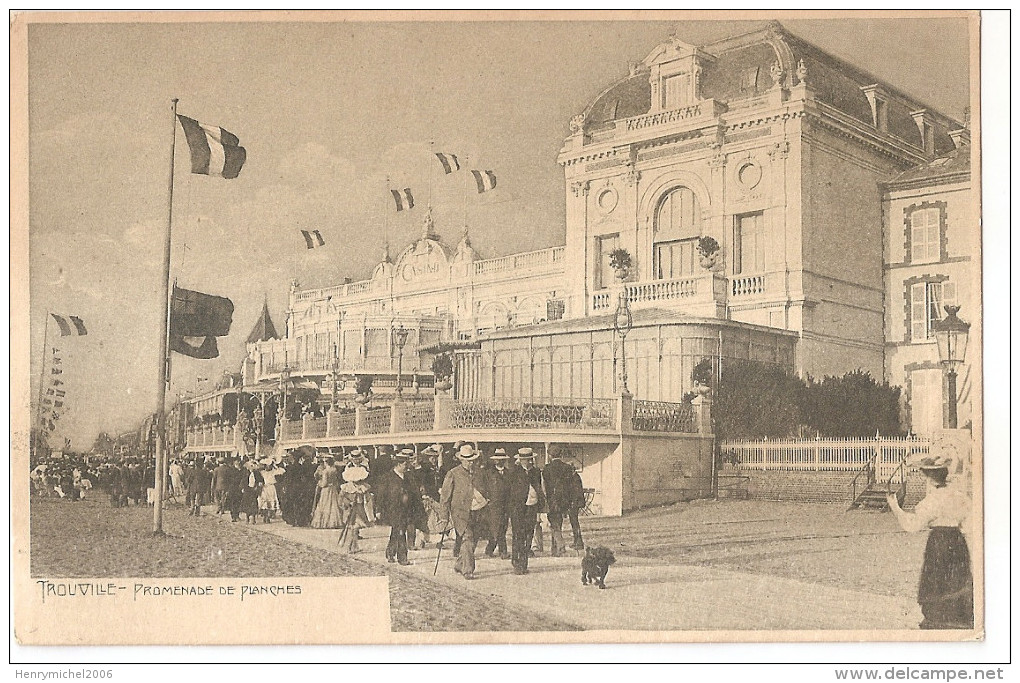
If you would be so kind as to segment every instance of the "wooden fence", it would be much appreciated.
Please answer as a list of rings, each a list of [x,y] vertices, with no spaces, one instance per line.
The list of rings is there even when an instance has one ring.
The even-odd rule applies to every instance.
[[[929,445],[928,439],[912,438],[880,438],[876,439],[841,439],[732,441],[722,442],[721,449],[724,459],[730,458],[743,470],[858,471],[875,457],[876,474],[880,478],[890,476],[904,459],[914,454],[927,454]]]

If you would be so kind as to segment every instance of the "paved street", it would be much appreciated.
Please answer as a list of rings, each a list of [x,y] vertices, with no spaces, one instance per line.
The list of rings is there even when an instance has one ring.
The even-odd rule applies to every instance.
[[[389,576],[393,629],[398,630],[558,630],[562,629],[715,630],[913,629],[921,618],[914,597],[925,535],[900,533],[888,513],[843,511],[839,506],[751,501],[703,501],[641,511],[619,518],[581,518],[587,544],[612,547],[617,557],[603,590],[581,586],[579,557],[534,557],[528,576],[513,576],[509,561],[481,558],[474,582],[453,573],[451,551],[446,549],[434,578],[435,548],[411,552],[412,567],[387,564],[383,555],[389,529],[379,526],[363,531],[362,552],[351,558],[339,553],[338,531],[291,527],[281,522],[253,525],[230,522],[228,516],[189,517],[175,505],[166,512],[167,539],[151,539],[151,507],[111,509],[100,498],[80,503],[33,499],[32,570],[36,576]]]
[[[445,551],[433,580],[436,550],[411,552],[415,564],[405,568],[386,564],[383,554],[388,532],[385,528],[366,529],[359,559],[439,582],[458,591],[470,591],[488,599],[495,596],[525,612],[591,629],[680,630],[719,629],[747,630],[874,629],[914,629],[921,618],[914,596],[925,536],[899,533],[890,515],[870,512],[843,512],[840,506],[744,501],[686,503],[617,518],[583,519],[588,544],[607,544],[615,550],[618,560],[609,573],[606,591],[580,585],[579,557],[533,558],[529,576],[513,576],[508,561],[479,559],[476,581],[467,582],[452,571],[453,558]],[[255,527],[276,536],[335,552],[338,532],[274,524]]]

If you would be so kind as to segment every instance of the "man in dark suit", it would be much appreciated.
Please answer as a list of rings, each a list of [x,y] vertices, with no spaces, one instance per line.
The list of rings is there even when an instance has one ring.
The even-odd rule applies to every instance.
[[[501,559],[510,559],[510,555],[507,549],[506,536],[509,520],[509,495],[511,475],[508,466],[509,457],[504,448],[497,448],[489,458],[491,468],[487,470],[489,474],[491,499],[488,507],[490,528],[492,536],[488,542],[485,552],[486,557],[494,557],[494,552],[498,549]]]
[[[394,463],[393,468],[379,476],[377,480],[377,502],[384,522],[392,527],[385,553],[387,561],[407,565],[413,564],[408,560],[408,528],[413,522],[417,510],[420,506],[420,488],[409,474],[408,469],[409,460],[414,454],[411,449],[404,449],[394,455]]]
[[[550,461],[542,472],[548,508],[548,517],[551,539],[551,555],[556,556],[564,555],[566,549],[562,534],[562,525],[565,516],[569,516],[574,536],[574,548],[580,543],[580,531],[577,519],[577,511],[574,500],[572,483],[575,473],[573,467],[562,460],[564,454],[561,446],[554,445],[549,448]],[[572,508],[573,514],[569,515]]]
[[[539,512],[544,504],[544,498],[541,473],[534,465],[534,454],[532,448],[520,448],[516,457],[516,464],[511,470],[510,475],[508,508],[513,537],[512,546],[512,561],[515,575],[528,574],[528,559]]]
[[[221,515],[226,509],[225,501],[229,490],[234,487],[232,485],[233,476],[232,472],[233,468],[228,464],[226,457],[220,457],[218,466],[213,470],[212,479],[212,491],[217,507],[216,514]]]

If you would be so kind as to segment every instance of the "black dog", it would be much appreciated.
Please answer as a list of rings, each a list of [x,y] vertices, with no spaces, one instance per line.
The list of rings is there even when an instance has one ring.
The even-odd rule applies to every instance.
[[[601,546],[593,549],[590,547],[586,549],[586,553],[581,562],[582,572],[582,585],[586,585],[590,582],[602,589],[606,589],[605,580],[611,564],[615,563],[616,559],[612,551],[605,547]]]

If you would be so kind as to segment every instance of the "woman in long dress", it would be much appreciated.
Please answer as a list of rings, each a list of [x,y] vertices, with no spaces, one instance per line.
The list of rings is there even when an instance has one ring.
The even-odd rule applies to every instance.
[[[316,472],[317,487],[318,489],[317,500],[310,525],[314,528],[333,529],[341,528],[343,524],[342,512],[339,497],[339,493],[341,482],[341,471],[335,466],[333,458],[328,456]]]
[[[265,523],[269,523],[276,515],[280,508],[280,504],[276,484],[278,478],[285,471],[270,459],[266,459],[263,463],[262,477],[263,477],[263,487],[259,497],[259,508]]]
[[[887,494],[887,502],[902,528],[909,532],[919,532],[930,529],[923,559],[917,598],[923,614],[920,629],[973,629],[973,583],[969,551],[964,533],[969,523],[970,498],[958,485],[946,486],[951,459],[938,456],[923,459],[917,466],[925,477],[926,495],[910,512],[902,510],[894,493]]]

